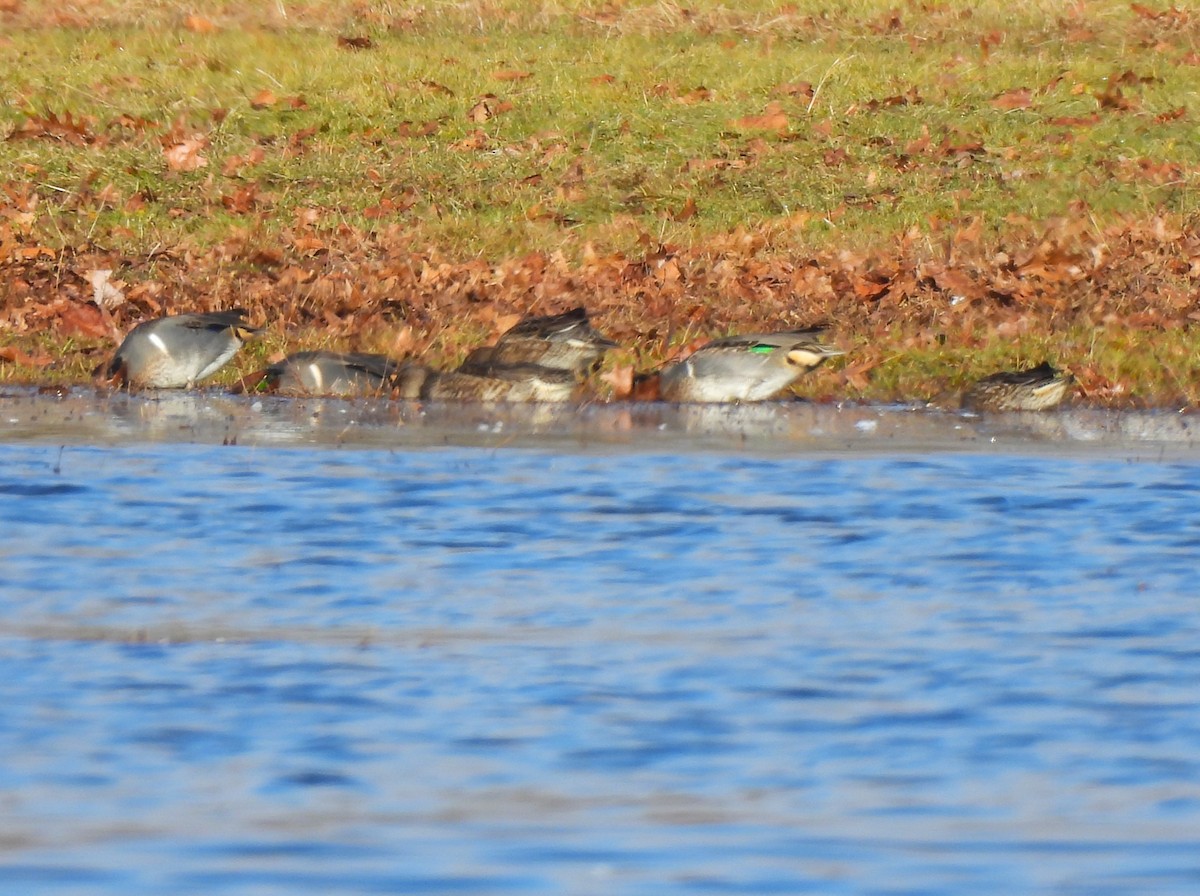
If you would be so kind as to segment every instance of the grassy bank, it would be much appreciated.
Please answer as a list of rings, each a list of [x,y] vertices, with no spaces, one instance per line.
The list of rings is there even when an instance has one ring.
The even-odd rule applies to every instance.
[[[421,354],[447,364],[524,313],[587,304],[603,327],[631,347],[613,364],[650,366],[702,334],[830,320],[849,357],[801,386],[808,395],[875,399],[929,397],[997,367],[1050,358],[1076,371],[1085,397],[1098,403],[1195,403],[1200,305],[1197,174],[1200,170],[1200,15],[1130,3],[889,5],[858,2],[769,4],[569,3],[280,3],[245,12],[232,3],[0,3],[0,289],[0,377],[25,380],[80,379],[131,323],[153,313],[243,305],[269,330],[257,355],[322,344]],[[99,270],[112,270],[109,313],[93,304]]]

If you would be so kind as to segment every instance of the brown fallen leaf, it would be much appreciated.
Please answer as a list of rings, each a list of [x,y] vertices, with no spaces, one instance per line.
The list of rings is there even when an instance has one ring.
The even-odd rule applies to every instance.
[[[492,321],[492,328],[494,333],[500,335],[511,329],[522,319],[522,315],[513,313],[507,314],[494,314]]]
[[[437,82],[426,79],[420,79],[416,82],[417,86],[441,95],[453,96],[454,92],[449,88]]]
[[[829,167],[837,167],[847,162],[850,158],[848,152],[843,148],[838,147],[830,150],[825,153],[822,158],[824,164]]]
[[[714,92],[708,88],[701,85],[675,97],[676,102],[685,105],[694,105],[699,103],[712,101],[714,97]]]
[[[0,347],[0,360],[21,366],[30,367],[46,367],[54,361],[53,356],[40,351],[37,355],[31,355],[14,346]]]
[[[1116,111],[1132,111],[1138,109],[1139,103],[1137,99],[1125,96],[1119,87],[1109,86],[1104,91],[1095,93],[1094,96],[1101,109],[1110,109]]]
[[[278,101],[276,95],[268,89],[261,89],[250,101],[251,108],[258,110],[264,109],[274,105]]]
[[[730,126],[738,130],[748,131],[755,130],[763,130],[781,133],[789,128],[789,119],[787,114],[779,110],[772,110],[756,116],[746,116],[729,122]]]
[[[404,211],[403,203],[398,203],[389,198],[383,198],[379,204],[364,208],[362,213],[364,217],[369,220],[376,220]]]
[[[245,156],[235,155],[228,158],[222,168],[222,175],[228,177],[239,176],[244,170],[258,165],[265,159],[265,150],[261,147],[255,147]]]
[[[1102,118],[1097,114],[1083,117],[1069,116],[1061,116],[1048,119],[1047,123],[1054,126],[1069,127],[1089,127],[1098,124]]]
[[[716,158],[714,159],[689,159],[684,166],[684,170],[688,172],[722,170],[732,167],[731,160]]]
[[[92,128],[96,120],[86,116],[73,116],[71,112],[65,111],[61,117],[52,111],[43,116],[31,115],[18,125],[6,138],[11,141],[43,138],[78,145],[87,145],[95,143],[97,138]]]
[[[453,151],[474,151],[481,150],[489,146],[490,142],[485,132],[479,129],[476,129],[462,139],[451,144],[449,148]]]
[[[370,49],[374,46],[373,42],[369,37],[361,36],[348,36],[342,35],[337,38],[337,47],[352,50],[363,50]]]
[[[993,107],[1005,110],[1012,110],[1029,108],[1032,104],[1032,91],[1028,88],[1014,88],[994,96],[990,103]]]
[[[188,30],[198,34],[211,34],[218,30],[216,25],[210,20],[202,16],[191,14],[184,19],[184,27]]]
[[[125,285],[124,282],[111,280],[112,270],[106,269],[96,269],[88,272],[85,276],[93,288],[93,301],[100,307],[108,311],[112,311],[126,302],[126,298],[121,288]]]
[[[568,216],[539,202],[528,208],[525,214],[526,221],[549,221],[564,227],[571,227],[577,222]]]
[[[532,77],[532,72],[523,70],[500,70],[492,73],[492,77],[497,80],[504,81],[520,81]]]
[[[171,170],[180,171],[194,171],[207,166],[208,161],[200,152],[205,148],[207,141],[202,138],[196,138],[183,141],[164,148],[164,155],[167,165]]]
[[[417,123],[405,121],[400,124],[397,130],[398,136],[406,138],[425,137],[436,133],[440,125],[437,120],[430,120],[422,123]]]
[[[298,236],[292,242],[291,247],[298,255],[308,257],[327,251],[327,245],[325,241],[314,236]],[[297,282],[304,282],[312,276],[311,272],[303,271],[304,279]]]
[[[1155,116],[1154,121],[1157,124],[1162,124],[1174,121],[1182,120],[1186,115],[1187,111],[1185,106],[1181,106]]]
[[[697,206],[694,198],[689,197],[681,208],[671,214],[672,220],[679,222],[689,220],[697,214]]]
[[[783,96],[795,97],[799,97],[807,99],[812,99],[815,93],[815,89],[811,82],[805,81],[781,84],[774,88],[773,93]]]
[[[865,104],[864,108],[872,112],[885,108],[900,107],[911,105],[922,105],[924,101],[915,85],[905,93],[886,97],[879,99],[872,99]]]
[[[633,365],[616,365],[609,371],[601,375],[600,379],[612,386],[614,397],[618,399],[625,399],[633,393],[633,384],[635,371]]]
[[[494,94],[489,93],[480,98],[467,113],[468,120],[474,123],[483,123],[502,113],[512,110],[514,106],[511,102],[503,100]]]
[[[289,136],[288,141],[288,153],[295,154],[301,152],[305,147],[305,142],[311,137],[318,133],[319,127],[314,125],[310,127],[300,129]]]
[[[257,183],[252,182],[230,194],[222,195],[221,200],[222,206],[233,214],[247,214],[259,206],[261,202]]]
[[[83,305],[71,303],[58,316],[56,322],[57,328],[61,335],[66,336],[80,335],[91,338],[103,339],[109,337],[109,330],[100,308],[92,304]]]

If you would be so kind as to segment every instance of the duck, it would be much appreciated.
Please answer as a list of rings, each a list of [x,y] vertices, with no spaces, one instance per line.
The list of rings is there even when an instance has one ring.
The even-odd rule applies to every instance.
[[[792,384],[803,374],[819,367],[827,358],[843,355],[844,351],[832,347],[820,341],[824,327],[801,330],[735,335],[712,340],[683,360],[668,365],[661,370],[635,378],[631,397],[637,400],[663,400],[681,402],[754,402],[771,398]]]
[[[1058,370],[1045,360],[1038,365],[1025,370],[1000,372],[982,378],[967,389],[962,398],[962,408],[971,411],[1039,411],[1054,408],[1063,401],[1069,388],[1075,381],[1071,373]]]
[[[531,364],[506,364],[474,368],[470,371],[458,370],[429,373],[420,387],[419,398],[430,400],[489,402],[501,401],[514,402],[563,402],[573,400],[579,389],[579,381],[573,371]]]
[[[264,383],[267,390],[286,395],[343,397],[391,394],[398,390],[404,396],[417,397],[426,367],[407,362],[400,363],[382,354],[348,353],[318,350],[294,353],[271,365],[250,381]],[[419,378],[413,385],[413,378]]]
[[[499,337],[495,345],[474,349],[458,368],[463,373],[483,373],[501,366],[534,365],[549,369],[571,371],[581,378],[594,371],[607,351],[618,347],[618,343],[610,339],[593,327],[584,307],[577,307],[561,314],[525,317]]]
[[[109,362],[97,368],[94,375],[115,385],[141,389],[161,389],[192,388],[200,381],[212,375],[228,363],[241,346],[259,330],[245,324],[246,312],[240,308],[226,311],[178,314],[141,322],[129,332]]]

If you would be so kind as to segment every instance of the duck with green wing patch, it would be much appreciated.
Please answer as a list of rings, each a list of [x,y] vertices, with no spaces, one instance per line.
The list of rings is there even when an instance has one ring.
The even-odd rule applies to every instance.
[[[638,377],[634,385],[634,397],[683,402],[753,402],[772,398],[790,386],[803,374],[817,368],[828,358],[845,353],[820,341],[823,327],[802,330],[729,336],[711,341],[685,359],[668,365],[659,372]]]

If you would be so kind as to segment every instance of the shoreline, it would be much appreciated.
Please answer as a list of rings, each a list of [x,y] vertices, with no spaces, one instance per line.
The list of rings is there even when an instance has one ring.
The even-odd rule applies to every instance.
[[[952,453],[1025,454],[1155,460],[1166,459],[1200,460],[1200,417],[1170,410],[1113,410],[1074,405],[1050,411],[977,414],[908,405],[827,404],[793,400],[727,405],[620,402],[565,404],[411,402],[382,399],[297,398],[235,395],[218,390],[132,394],[85,388],[54,391],[12,387],[0,389],[0,444],[33,443],[66,446],[105,446],[153,443],[279,448],[334,448],[384,450],[425,450],[441,448],[521,448],[573,453],[713,451],[755,455],[804,454],[813,456]]]

